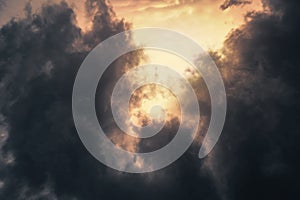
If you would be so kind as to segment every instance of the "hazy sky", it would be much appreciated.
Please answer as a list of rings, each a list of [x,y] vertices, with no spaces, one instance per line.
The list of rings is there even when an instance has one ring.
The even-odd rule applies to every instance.
[[[213,49],[220,48],[227,34],[234,28],[236,28],[244,22],[244,15],[248,12],[254,10],[262,10],[262,4],[259,0],[255,0],[250,4],[246,4],[242,6],[233,6],[223,11],[220,7],[224,1],[222,0],[200,0],[188,1],[144,0],[110,0],[111,3],[118,17],[123,18],[128,22],[132,23],[134,28],[149,27],[161,27],[173,29],[183,33],[191,37],[199,43],[205,49],[211,48]],[[12,0],[6,2],[4,8],[5,8],[0,14],[0,24],[2,24],[12,17],[23,16],[23,9],[26,1],[20,0]],[[84,28],[88,22],[83,15],[84,9],[84,2],[70,0],[66,1],[76,6],[79,24]],[[35,0],[31,0],[33,6],[33,10],[38,10],[41,4],[48,1]]]
[[[132,0],[128,1],[116,0],[111,0],[113,6],[116,12],[119,17],[124,17],[127,21],[132,22],[134,27],[138,28],[147,26],[162,27],[168,28],[182,32],[191,37],[199,43],[205,48],[213,48],[213,49],[221,47],[226,35],[228,34],[230,30],[237,27],[243,23],[245,13],[252,10],[261,10],[262,8],[261,2],[258,0],[253,1],[251,4],[244,5],[243,7],[232,7],[225,10],[219,9],[223,2],[223,0],[211,0],[179,1],[168,1],[158,0],[154,1],[148,0],[136,1]]]

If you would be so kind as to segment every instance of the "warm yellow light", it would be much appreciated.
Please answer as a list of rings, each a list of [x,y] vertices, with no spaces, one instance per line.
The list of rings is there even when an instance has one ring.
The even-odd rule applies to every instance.
[[[158,122],[163,122],[164,120],[169,121],[175,117],[180,117],[180,108],[177,99],[172,92],[171,92],[166,88],[162,86],[153,84],[149,84],[142,87],[138,89],[133,93],[131,98],[129,107],[129,111],[131,115],[131,121],[136,125],[140,127],[150,125],[153,119]]]
[[[151,27],[158,27],[167,28],[179,31],[189,36],[195,40],[205,49],[217,49],[221,47],[228,33],[233,29],[238,27],[244,23],[244,15],[248,12],[254,10],[260,10],[264,9],[260,0],[253,0],[251,4],[230,8],[224,11],[219,8],[225,0],[215,0],[187,1],[184,3],[180,3],[180,1],[155,1],[115,0],[110,0],[118,17],[123,18],[127,21],[132,23],[134,28]],[[124,2],[127,2],[125,6]]]

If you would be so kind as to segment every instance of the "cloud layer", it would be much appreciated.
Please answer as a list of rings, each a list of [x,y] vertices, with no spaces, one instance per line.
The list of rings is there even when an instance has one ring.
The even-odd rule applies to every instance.
[[[212,52],[225,80],[228,96],[228,116],[221,138],[213,152],[204,160],[197,159],[198,145],[193,145],[185,155],[172,165],[157,172],[141,175],[123,174],[107,168],[94,159],[85,149],[77,135],[73,122],[71,110],[71,97],[74,78],[81,63],[90,50],[101,41],[114,34],[130,28],[130,25],[116,18],[111,6],[104,1],[87,0],[85,4],[88,18],[92,22],[89,30],[84,32],[77,26],[75,10],[66,3],[46,4],[36,13],[32,11],[30,4],[26,5],[26,17],[21,19],[13,19],[0,29],[0,91],[1,95],[0,106],[0,199],[176,199],[228,199],[232,200],[261,199],[294,199],[298,191],[298,183],[300,163],[298,157],[299,147],[298,142],[300,138],[298,129],[299,117],[299,86],[298,81],[300,64],[298,54],[300,29],[299,25],[300,15],[298,11],[299,0],[263,0],[266,11],[247,13],[245,24],[229,34],[220,52]],[[102,80],[109,88],[114,81],[111,77],[118,78],[126,64],[138,63],[142,55],[134,53],[126,56],[115,63],[113,68],[107,71]],[[98,94],[105,99],[107,94],[103,91]],[[100,107],[105,111],[105,105],[100,103]],[[226,1],[228,6],[233,1]]]

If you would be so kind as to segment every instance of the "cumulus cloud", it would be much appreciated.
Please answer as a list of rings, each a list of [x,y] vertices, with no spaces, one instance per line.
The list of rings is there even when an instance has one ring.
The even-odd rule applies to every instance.
[[[110,36],[130,28],[130,25],[121,20],[117,19],[111,6],[103,1],[87,0],[85,4],[87,12],[87,17],[91,22],[91,26],[83,32],[77,24],[77,16],[74,10],[65,2],[44,5],[35,13],[29,3],[25,8],[25,17],[11,20],[0,29],[0,90],[2,95],[0,103],[2,132],[1,136],[0,199],[99,199],[139,198],[148,199],[162,198],[166,199],[186,196],[191,190],[184,185],[194,176],[190,172],[195,172],[200,162],[195,155],[188,154],[183,163],[190,163],[192,159],[196,164],[191,166],[179,165],[185,167],[182,171],[174,166],[162,171],[146,175],[132,175],[119,173],[104,166],[91,156],[82,144],[78,136],[73,123],[71,102],[73,83],[78,69],[83,60],[93,47],[103,40]],[[108,136],[122,148],[133,151],[140,147],[145,150],[154,148],[171,139],[177,127],[178,121],[167,124],[163,135],[158,136],[160,143],[147,140],[142,142],[115,135],[120,130],[115,130],[109,107],[109,100],[114,84],[126,70],[139,63],[143,56],[141,52],[132,52],[115,61],[112,65],[104,74],[99,83],[99,89],[97,95],[97,110],[100,110],[99,121],[105,130],[109,132]],[[207,174],[203,174],[191,182],[209,188],[203,178]],[[194,192],[191,196],[195,198],[207,196],[215,196],[215,194],[208,195]],[[117,162],[121,165],[126,165],[126,160],[122,157]],[[137,164],[142,164],[142,160],[137,160]],[[178,176],[172,177],[177,170]]]
[[[227,87],[228,103],[227,121],[220,142],[211,156],[206,161],[207,166],[212,170],[221,195],[225,199],[264,199],[268,198],[277,199],[293,199],[296,194],[296,187],[299,174],[298,170],[300,162],[297,158],[299,134],[297,134],[299,116],[295,113],[299,112],[299,86],[298,79],[300,71],[299,67],[300,61],[297,55],[299,43],[298,37],[300,30],[298,22],[299,16],[297,9],[299,1],[263,1],[265,7],[270,9],[265,12],[251,12],[246,17],[247,21],[244,25],[234,30],[228,35],[220,54],[213,54],[222,72]]]
[[[1,133],[1,174],[1,180],[0,199],[37,199],[44,198],[55,199],[54,197],[66,199],[75,197],[81,199],[91,199],[93,195],[103,193],[105,189],[98,191],[98,181],[105,172],[100,164],[90,156],[81,143],[78,137],[72,120],[71,103],[71,97],[74,78],[79,67],[85,57],[93,47],[106,38],[122,31],[129,29],[130,25],[121,20],[117,19],[110,5],[102,1],[86,0],[86,9],[92,22],[91,29],[83,33],[77,25],[75,11],[65,2],[54,4],[44,4],[38,13],[32,12],[31,5],[27,4],[25,17],[20,19],[12,19],[0,29],[0,83],[1,99],[0,103],[1,115],[1,124],[5,124],[5,133]],[[140,58],[131,54],[119,62],[119,69],[125,65],[126,59],[132,62]],[[13,162],[8,159],[10,154]]]
[[[209,157],[201,161],[197,157],[199,144],[191,146],[188,152],[172,165],[154,173],[142,175],[125,174],[106,168],[89,154],[80,141],[73,124],[71,103],[72,87],[77,70],[85,57],[94,46],[111,35],[129,29],[130,25],[116,18],[111,6],[103,1],[87,0],[85,4],[91,26],[83,32],[77,24],[76,12],[66,3],[46,4],[37,12],[32,11],[30,4],[26,5],[26,16],[21,19],[12,19],[0,29],[0,150],[0,199],[147,199],[270,199],[293,199],[297,191],[300,164],[298,159],[299,145],[298,123],[299,119],[298,91],[299,63],[297,50],[299,46],[299,1],[295,0],[263,0],[265,7],[269,8],[270,12],[253,12],[248,14],[246,23],[229,34],[221,52],[211,52],[223,75],[228,95],[228,111],[227,120],[219,142]],[[143,54],[135,52],[117,60],[105,73],[98,86],[108,88],[104,90],[98,90],[96,108],[102,111],[98,117],[105,130],[112,130],[112,138],[116,143],[120,142],[124,149],[135,150],[139,141],[129,140],[116,136],[107,100],[115,82],[130,66],[138,64]],[[144,141],[138,145],[146,149],[153,146],[153,141]],[[176,126],[171,126],[164,135],[168,140]],[[194,87],[199,88],[201,80],[191,80]],[[205,115],[210,112],[203,101]],[[229,6],[234,1],[226,1]],[[194,73],[188,69],[186,73]]]

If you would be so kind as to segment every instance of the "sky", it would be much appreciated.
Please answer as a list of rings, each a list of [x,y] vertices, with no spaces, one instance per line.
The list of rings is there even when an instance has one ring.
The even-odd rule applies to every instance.
[[[246,12],[254,10],[263,10],[262,5],[260,1],[254,1],[250,4],[246,4],[242,7],[233,7],[223,10],[219,7],[223,4],[223,0],[214,0],[176,1],[124,1],[112,0],[111,2],[118,16],[132,22],[134,28],[147,27],[162,27],[176,30],[189,36],[201,44],[202,47],[206,49],[213,49],[220,48],[227,34],[233,29],[244,23],[244,16]]]
[[[119,0],[51,1],[32,0],[28,3],[17,0],[0,0],[0,199],[10,200],[37,199],[79,199],[182,199],[225,200],[270,199],[297,199],[299,189],[299,110],[299,87],[300,63],[298,54],[300,29],[299,0],[178,0],[141,0]],[[115,84],[124,74],[142,64],[154,62],[170,65],[188,80],[195,92],[201,111],[199,125],[194,142],[180,158],[170,165],[157,171],[143,174],[133,174],[117,171],[102,164],[89,153],[78,136],[72,114],[72,94],[75,78],[81,64],[94,47],[107,38],[123,31],[149,26],[168,28],[181,32],[197,41],[207,51],[218,67],[224,82],[227,98],[227,116],[221,136],[213,150],[206,158],[198,159],[198,153],[207,130],[211,113],[209,94],[201,76],[187,63],[175,56],[165,52],[141,50],[125,54],[112,63],[102,76],[97,87],[96,98],[97,119],[108,137],[117,147],[130,152],[140,152],[157,150],[172,140],[181,122],[178,102],[172,92],[161,86],[149,85],[138,89],[132,95],[129,108],[118,107],[129,132],[135,133],[130,120],[139,127],[152,123],[148,115],[153,105],[161,104],[165,107],[166,115],[164,128],[152,138],[142,139],[123,134],[112,115],[110,101]],[[129,85],[137,80],[150,78],[150,73],[138,72],[138,78],[127,79]],[[120,166],[126,167],[128,160],[120,156],[114,161]],[[136,168],[149,167],[142,160],[136,159]],[[158,121],[162,120],[162,114],[160,109],[153,111]],[[183,89],[180,93],[185,97],[185,104],[189,103],[190,98]],[[163,73],[159,77],[167,81],[172,74]],[[127,38],[124,42],[134,46],[134,38]],[[125,109],[130,113],[129,119],[122,116]],[[195,119],[191,110],[189,120]],[[203,59],[200,55],[197,61],[201,63]],[[188,123],[183,127],[189,129]]]
[[[254,10],[262,10],[263,6],[260,0],[255,0],[250,3],[243,4],[243,6],[231,6],[224,10],[220,7],[227,2],[220,0],[212,0],[176,1],[168,0],[170,1],[159,0],[152,1],[144,0],[140,1],[130,0],[125,1],[121,0],[110,0],[111,4],[113,7],[117,17],[124,18],[127,22],[132,23],[133,28],[152,27],[162,27],[176,30],[185,34],[197,41],[204,49],[215,49],[221,47],[226,36],[233,28],[236,28],[244,22],[244,15],[248,12]],[[0,22],[4,23],[12,17],[18,16],[22,16],[22,11],[26,1],[13,0],[6,3],[6,12],[2,12]],[[87,26],[88,22],[84,16],[84,1],[79,1],[67,0],[69,3],[74,5],[79,12],[78,17],[79,24],[84,30]],[[39,9],[39,7],[43,1],[37,0],[31,0],[34,9]]]

